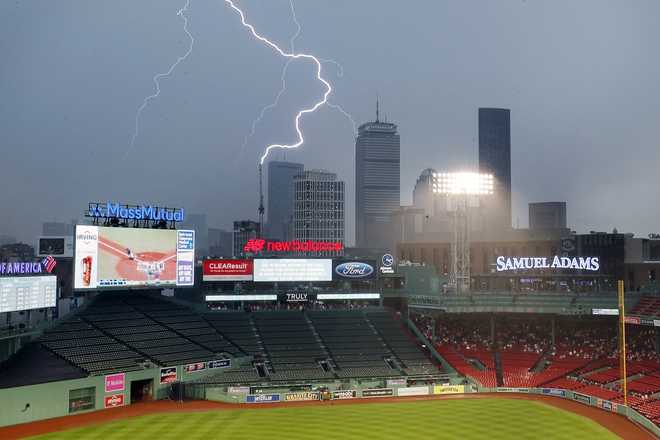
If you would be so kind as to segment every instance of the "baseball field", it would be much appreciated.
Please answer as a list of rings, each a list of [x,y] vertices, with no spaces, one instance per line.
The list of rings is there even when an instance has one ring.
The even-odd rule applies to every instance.
[[[170,412],[132,417],[33,437],[41,439],[75,439],[88,438],[109,440],[114,439],[247,439],[264,438],[293,440],[300,439],[376,439],[380,440],[417,438],[422,439],[567,439],[574,440],[599,438],[603,440],[620,438],[591,419],[536,401],[493,397],[480,399],[455,399],[402,402],[375,402],[366,404],[279,406],[275,404],[257,404],[256,406],[208,411]]]

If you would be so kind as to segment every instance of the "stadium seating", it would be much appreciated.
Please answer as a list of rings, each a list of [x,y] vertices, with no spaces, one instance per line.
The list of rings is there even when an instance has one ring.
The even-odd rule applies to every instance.
[[[660,316],[660,296],[643,296],[635,306],[629,313],[635,315],[656,316]]]

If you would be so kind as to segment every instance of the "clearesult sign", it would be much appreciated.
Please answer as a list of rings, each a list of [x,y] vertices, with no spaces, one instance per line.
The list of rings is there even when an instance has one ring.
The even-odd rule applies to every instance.
[[[564,257],[560,256],[548,257],[514,257],[498,256],[496,260],[496,270],[500,272],[518,270],[547,269],[568,269],[594,271],[598,271],[600,267],[599,257]]]
[[[203,261],[203,281],[252,281],[253,277],[253,264],[252,260],[244,259],[212,259]]]

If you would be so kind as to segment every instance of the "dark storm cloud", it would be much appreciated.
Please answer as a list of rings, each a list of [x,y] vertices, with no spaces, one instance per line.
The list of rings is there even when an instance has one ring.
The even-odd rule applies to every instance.
[[[303,29],[296,48],[341,62],[346,70],[342,78],[330,63],[324,70],[336,89],[331,99],[351,112],[359,124],[374,117],[375,95],[381,95],[383,112],[399,126],[402,139],[402,203],[409,203],[415,179],[426,166],[444,169],[476,165],[477,108],[484,105],[512,108],[512,156],[515,217],[525,226],[528,201],[567,200],[570,225],[579,230],[623,230],[641,233],[658,232],[657,165],[660,161],[657,126],[660,115],[660,61],[656,55],[660,32],[656,24],[660,6],[656,1],[417,1],[409,2],[296,0],[297,13]],[[269,49],[251,39],[222,0],[190,0],[190,29],[196,40],[192,55],[161,83],[162,94],[143,112],[139,137],[128,161],[121,160],[133,132],[134,115],[143,98],[153,93],[152,75],[166,70],[187,48],[188,41],[176,12],[186,1],[34,1],[0,2],[0,114],[2,191],[0,231],[28,240],[38,233],[41,220],[66,221],[79,216],[88,200],[148,201],[186,207],[189,212],[208,212],[210,225],[227,227],[234,218],[257,217],[256,161],[266,143],[295,141],[292,119],[299,106],[312,104],[324,91],[313,76],[313,65],[302,62],[291,64],[288,81],[290,87],[277,110],[269,113],[242,154],[239,149],[255,115],[276,96],[283,61]],[[302,120],[307,142],[302,151],[289,153],[286,158],[337,172],[353,191],[353,140],[351,125],[338,113],[326,107]],[[295,30],[286,0],[239,2],[259,30],[284,46]]]

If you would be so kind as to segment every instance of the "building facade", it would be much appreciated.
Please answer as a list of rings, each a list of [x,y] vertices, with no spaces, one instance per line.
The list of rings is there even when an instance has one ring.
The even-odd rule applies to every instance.
[[[233,257],[244,257],[252,253],[244,251],[245,246],[249,240],[253,240],[261,237],[261,223],[250,220],[233,221],[232,247],[233,251]]]
[[[529,225],[530,229],[562,229],[567,227],[566,202],[542,202],[540,203],[529,203]]]
[[[479,170],[483,173],[491,173],[494,177],[494,194],[483,205],[482,210],[485,224],[492,228],[500,230],[512,228],[511,215],[511,143],[510,120],[510,110],[497,108],[479,108],[478,113],[479,147]]]
[[[267,216],[268,220],[267,225],[267,237],[278,240],[288,240],[291,236],[292,228],[294,192],[293,185],[294,177],[303,172],[304,168],[303,164],[281,161],[272,161],[268,163]]]
[[[299,241],[315,241],[342,242],[342,251],[308,253],[304,255],[313,256],[327,256],[342,255],[345,237],[345,183],[337,179],[337,175],[323,170],[306,170],[294,177],[294,183],[293,239]]]
[[[390,240],[388,238],[391,234],[391,214],[400,207],[400,138],[395,124],[380,122],[377,115],[376,121],[363,124],[359,127],[355,150],[356,220],[356,246],[362,248],[386,248]]]

